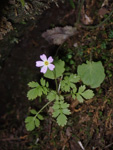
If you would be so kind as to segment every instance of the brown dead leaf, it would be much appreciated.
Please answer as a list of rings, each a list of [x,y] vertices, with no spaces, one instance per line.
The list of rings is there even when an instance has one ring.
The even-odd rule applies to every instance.
[[[54,111],[52,107],[49,107],[48,113],[51,115],[52,115]]]
[[[44,38],[51,44],[59,45],[65,42],[65,40],[66,40],[70,37],[74,35],[76,31],[76,28],[71,26],[67,26],[63,27],[56,27],[50,30],[45,31],[47,32],[42,33],[42,37]]]
[[[4,17],[1,18],[0,27],[0,40],[2,40],[4,35],[6,35],[9,31],[13,30],[13,28],[11,22],[7,21],[8,20]]]
[[[70,150],[82,150],[82,149],[74,138],[73,138],[69,140],[70,148]]]
[[[78,109],[74,109],[74,112],[80,112],[82,109],[82,107]]]
[[[81,10],[81,20],[83,24],[88,25],[93,23],[93,22],[92,18],[85,13],[84,5]]]
[[[75,108],[79,103],[77,99],[76,99],[72,101],[70,105],[71,112],[73,113],[75,110]]]
[[[101,18],[103,18],[105,14],[106,14],[110,12],[105,8],[103,7],[99,9],[98,13]]]
[[[72,129],[69,127],[67,127],[66,131],[66,135],[69,139],[71,137],[72,133]]]
[[[88,105],[90,104],[95,100],[92,99],[90,99],[84,102]]]
[[[109,5],[108,0],[104,0],[103,4],[102,2],[102,7],[107,6]]]
[[[108,129],[106,133],[106,135],[113,135],[113,129],[111,130],[112,129]]]
[[[110,48],[110,53],[113,54],[113,47],[111,50]]]
[[[79,123],[88,122],[90,119],[91,118],[87,115],[84,116],[83,115],[80,119]]]
[[[110,109],[107,115],[107,118],[105,123],[105,127],[111,129],[112,127],[112,122],[111,115],[113,112],[113,110],[111,109]]]
[[[93,121],[98,127],[99,123],[98,125],[99,114],[98,109],[97,109],[93,117]]]
[[[107,99],[106,99],[102,105],[101,104],[99,108],[102,112],[103,111],[105,107],[107,102],[108,102]]]

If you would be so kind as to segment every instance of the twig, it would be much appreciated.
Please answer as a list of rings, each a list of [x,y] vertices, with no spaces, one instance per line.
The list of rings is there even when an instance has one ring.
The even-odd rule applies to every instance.
[[[13,138],[6,138],[0,139],[0,141],[5,141],[3,142],[8,141],[16,141],[25,140],[27,136],[23,137]]]
[[[104,147],[106,148],[103,149],[106,149],[112,146],[113,144],[112,142],[111,144],[110,144]]]

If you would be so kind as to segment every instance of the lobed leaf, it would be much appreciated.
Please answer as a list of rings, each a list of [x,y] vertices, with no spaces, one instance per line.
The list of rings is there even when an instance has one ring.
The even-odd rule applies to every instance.
[[[29,87],[34,88],[39,86],[38,82],[37,82],[31,81],[33,82],[29,82],[28,85]]]
[[[49,101],[54,101],[52,100],[56,99],[56,95],[57,95],[56,91],[52,90],[52,91],[48,93],[47,98]]]
[[[40,123],[39,118],[38,120],[36,117],[35,122],[36,127],[39,127],[40,125]]]
[[[61,108],[68,108],[69,106],[69,104],[65,103],[64,102],[61,106]]]
[[[25,123],[31,122],[32,121],[34,117],[30,116],[28,116],[27,118],[26,116]]]
[[[82,93],[86,88],[86,86],[84,85],[82,86],[80,86],[78,92],[78,93]]]
[[[81,94],[85,99],[89,99],[93,97],[94,95],[93,91],[91,90],[87,90]]]
[[[37,111],[35,109],[31,109],[30,112],[33,114],[37,114]]]
[[[34,119],[33,121],[26,123],[26,127],[27,131],[31,131],[34,130],[35,126]]]
[[[82,97],[82,95],[81,97],[78,93],[77,96],[77,100],[81,103],[83,103],[84,99]]]
[[[43,116],[39,114],[36,116],[40,119],[38,120],[44,120]]]
[[[42,77],[40,81],[40,82],[42,86],[45,86],[45,82],[46,83],[44,79]]]
[[[56,111],[55,109],[52,115],[52,116],[56,118],[60,113],[60,110],[58,108]]]
[[[75,74],[71,74],[69,78],[69,81],[75,83],[79,82],[80,81],[80,77]]]
[[[40,86],[39,88],[35,88],[28,91],[27,96],[29,100],[33,100],[39,96],[43,95],[42,94],[42,88]]]
[[[62,126],[66,125],[67,121],[67,117],[63,114],[61,114],[57,117],[57,121],[58,125],[64,127]]]
[[[69,109],[66,108],[62,110],[63,114],[68,115],[72,114],[71,113]]]

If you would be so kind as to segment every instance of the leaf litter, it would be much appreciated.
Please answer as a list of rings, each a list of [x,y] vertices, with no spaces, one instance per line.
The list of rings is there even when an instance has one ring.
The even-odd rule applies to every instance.
[[[67,26],[63,27],[56,27],[50,30],[45,31],[47,32],[42,33],[42,37],[46,39],[50,44],[60,45],[64,43],[69,37],[73,36],[76,32],[76,28],[71,26]]]

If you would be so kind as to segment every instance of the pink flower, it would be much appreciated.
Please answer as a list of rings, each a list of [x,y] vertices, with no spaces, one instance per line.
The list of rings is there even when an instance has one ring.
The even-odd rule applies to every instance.
[[[54,71],[55,66],[52,64],[51,63],[53,62],[53,58],[51,56],[47,59],[46,55],[44,54],[39,56],[41,57],[39,58],[43,61],[36,61],[36,67],[42,67],[40,72],[45,74],[48,68],[52,71],[53,69]]]

